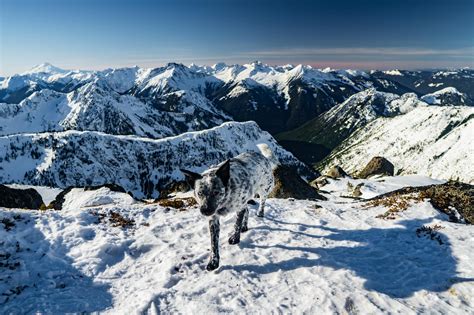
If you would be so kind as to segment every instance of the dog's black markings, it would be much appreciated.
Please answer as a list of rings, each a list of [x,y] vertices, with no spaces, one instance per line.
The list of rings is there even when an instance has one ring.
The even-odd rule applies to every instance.
[[[188,180],[194,184],[194,193],[202,214],[209,217],[209,228],[211,236],[211,256],[206,270],[215,270],[219,265],[219,236],[220,226],[219,217],[233,212],[237,213],[234,230],[229,239],[229,244],[238,244],[240,240],[240,233],[248,230],[248,211],[247,204],[258,195],[259,199],[259,207],[256,215],[263,218],[266,198],[274,186],[273,170],[277,162],[267,145],[258,145],[262,153],[251,152],[243,153],[220,164],[216,167],[210,169],[201,174],[194,173],[186,170],[182,170]]]

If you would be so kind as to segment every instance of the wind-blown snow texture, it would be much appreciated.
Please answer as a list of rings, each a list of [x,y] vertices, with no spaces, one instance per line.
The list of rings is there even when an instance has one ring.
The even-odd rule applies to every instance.
[[[195,207],[186,211],[169,210],[155,204],[133,203],[126,194],[112,193],[106,188],[96,191],[74,190],[66,196],[67,207],[62,211],[29,211],[0,209],[0,218],[11,220],[15,225],[8,230],[0,223],[0,237],[3,243],[1,261],[11,267],[2,269],[0,313],[82,313],[99,312],[107,314],[232,313],[258,313],[367,314],[390,313],[417,314],[431,311],[443,314],[473,313],[474,267],[474,226],[451,223],[426,201],[412,205],[394,220],[375,218],[387,210],[382,207],[366,208],[363,203],[344,198],[348,178],[337,181],[331,180],[327,188],[329,200],[318,203],[323,208],[315,209],[315,202],[269,199],[265,219],[257,219],[252,208],[248,232],[242,235],[241,243],[235,247],[227,244],[227,234],[232,228],[234,217],[226,217],[222,225],[222,266],[214,272],[205,272],[209,243],[207,221]],[[408,185],[425,185],[437,182],[418,176],[356,181],[364,182],[363,197],[368,197]],[[127,228],[114,227],[108,221],[112,211],[134,221],[135,226]],[[436,232],[443,243],[415,231],[423,225],[443,227]]]
[[[158,191],[172,180],[183,179],[180,168],[184,168],[196,171],[202,171],[226,159],[247,151],[258,151],[257,144],[267,143],[278,158],[281,163],[299,168],[302,174],[310,174],[309,170],[290,153],[279,146],[270,134],[261,130],[255,122],[240,123],[229,122],[214,128],[203,131],[187,133],[178,136],[156,140],[131,136],[118,136],[95,132],[68,131],[64,132],[14,135],[0,137],[0,182],[44,185],[58,187],[99,185],[107,183],[118,184],[138,197],[158,197]]]

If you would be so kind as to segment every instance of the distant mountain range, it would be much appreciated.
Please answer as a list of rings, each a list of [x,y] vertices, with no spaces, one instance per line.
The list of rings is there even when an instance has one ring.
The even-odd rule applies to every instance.
[[[24,73],[0,79],[0,141],[4,149],[0,154],[0,173],[2,182],[27,182],[60,186],[117,181],[124,176],[133,176],[134,180],[123,185],[140,196],[155,196],[157,189],[170,179],[179,177],[172,169],[178,165],[183,165],[184,161],[164,167],[160,176],[151,167],[161,167],[155,159],[171,159],[172,153],[179,145],[169,147],[164,145],[183,133],[208,130],[215,127],[227,129],[226,121],[237,121],[229,130],[249,148],[262,138],[272,143],[273,147],[293,165],[303,168],[292,155],[280,147],[266,131],[274,135],[281,145],[307,164],[322,168],[341,160],[353,167],[342,155],[350,147],[356,147],[352,140],[372,139],[370,143],[377,143],[371,135],[377,130],[393,127],[392,139],[397,133],[392,121],[406,122],[402,118],[415,119],[413,111],[423,116],[426,112],[445,119],[430,131],[446,136],[453,132],[449,128],[459,130],[469,125],[474,97],[474,70],[469,69],[429,71],[368,71],[317,69],[308,66],[269,66],[258,62],[242,65],[186,66],[174,63],[154,69],[131,68],[109,69],[101,71],[64,70],[48,64],[42,64]],[[196,160],[195,166],[204,167],[206,160],[213,163],[226,156],[226,150],[233,153],[240,152],[233,142],[235,138],[209,131],[208,148],[202,152],[215,152]],[[418,130],[416,126],[407,121],[403,128],[403,133],[407,138],[412,130]],[[136,173],[116,175],[113,169],[122,166]],[[427,148],[439,144],[438,140],[430,142],[419,141],[418,145]],[[183,138],[187,145],[193,143],[199,132]],[[259,126],[236,123],[249,120],[255,121]],[[455,116],[448,107],[461,108]],[[156,161],[149,165],[143,162],[151,157]],[[409,148],[399,147],[401,157]],[[75,152],[83,158],[75,157],[69,152]],[[448,176],[448,170],[439,176]],[[98,160],[92,160],[87,156],[94,156]],[[103,145],[102,151],[95,143]],[[96,179],[90,174],[100,174]],[[428,122],[424,128],[431,128]],[[465,145],[472,145],[471,139]]]

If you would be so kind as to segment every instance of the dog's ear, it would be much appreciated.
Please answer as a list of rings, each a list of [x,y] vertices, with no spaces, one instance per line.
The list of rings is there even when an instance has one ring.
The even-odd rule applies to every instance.
[[[182,169],[179,170],[185,175],[185,177],[187,182],[193,187],[194,187],[195,182],[200,179],[202,179],[202,175],[199,174],[194,172]]]
[[[227,187],[229,181],[230,175],[230,160],[227,160],[222,164],[216,172],[216,175],[219,177],[226,187]]]

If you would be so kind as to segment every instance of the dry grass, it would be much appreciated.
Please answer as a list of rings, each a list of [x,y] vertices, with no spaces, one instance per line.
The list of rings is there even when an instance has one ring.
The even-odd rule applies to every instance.
[[[197,204],[196,200],[192,197],[188,197],[184,198],[180,198],[162,199],[157,201],[158,204],[163,207],[174,208],[174,209],[185,210],[190,207],[197,205]]]
[[[418,194],[411,194],[407,195],[396,195],[388,196],[384,198],[376,199],[370,201],[366,203],[365,208],[381,206],[388,208],[387,211],[382,214],[375,216],[378,218],[388,220],[392,220],[397,218],[397,214],[408,209],[408,207],[412,205],[412,203],[418,203],[424,200]]]
[[[423,225],[423,226],[417,229],[416,233],[418,237],[428,237],[432,240],[436,240],[439,244],[439,245],[443,245],[444,243],[441,237],[437,232],[438,230],[445,228],[439,225],[429,226],[427,226]]]
[[[96,223],[102,223],[109,224],[114,227],[126,228],[130,228],[135,226],[135,222],[133,219],[129,219],[124,217],[119,213],[114,211],[110,211],[106,213],[100,213],[96,211],[94,211],[90,213],[96,216],[97,216],[98,222]]]

